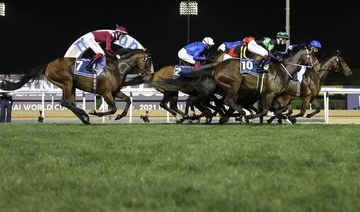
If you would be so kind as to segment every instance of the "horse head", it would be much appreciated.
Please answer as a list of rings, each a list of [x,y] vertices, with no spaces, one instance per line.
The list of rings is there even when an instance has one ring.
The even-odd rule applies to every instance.
[[[129,67],[125,70],[128,70],[127,74],[128,73],[134,70],[135,71],[141,76],[143,77],[144,81],[147,81],[151,79],[152,73],[152,63],[151,56],[147,48],[143,49],[134,49],[122,55],[120,60],[118,62],[118,69],[120,70],[124,70],[124,66]]]
[[[337,72],[341,71],[345,76],[349,76],[353,73],[352,72],[348,65],[345,61],[343,57],[341,56],[341,52],[338,48],[337,50],[333,51],[330,56],[323,65],[321,69],[334,70]]]

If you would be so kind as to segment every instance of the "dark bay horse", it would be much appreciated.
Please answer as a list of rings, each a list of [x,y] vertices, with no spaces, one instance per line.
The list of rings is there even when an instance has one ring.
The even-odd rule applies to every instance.
[[[160,103],[160,106],[166,110],[171,114],[177,119],[177,115],[181,115],[181,118],[185,117],[188,113],[182,111],[177,107],[179,91],[189,95],[194,95],[197,91],[191,86],[187,86],[175,91],[166,89],[165,87],[159,86],[163,81],[169,79],[173,79],[174,77],[175,65],[170,65],[162,68],[154,72],[151,82],[151,85],[157,89],[157,90],[163,94],[163,98]],[[205,66],[200,66],[200,70],[194,71],[195,72],[203,70],[207,67],[211,67],[223,61],[223,58],[226,52],[222,52],[210,60],[207,60]],[[169,108],[168,104],[169,102]]]
[[[90,77],[82,76],[74,74],[74,69],[76,58],[59,58],[47,64],[39,66],[27,73],[17,82],[2,84],[0,88],[4,90],[15,90],[22,87],[27,82],[40,79],[44,76],[52,83],[62,89],[63,94],[62,97],[61,105],[69,109],[85,124],[90,124],[90,119],[88,114],[83,110],[77,107],[75,101],[75,91],[78,89],[88,92],[97,94],[103,97],[111,110],[104,112],[91,111],[89,114],[101,117],[106,115],[113,114],[117,111],[115,98],[119,98],[126,101],[126,105],[122,114],[117,115],[116,120],[120,119],[126,115],[132,100],[121,91],[127,74],[132,71],[137,71],[144,80],[149,80],[151,76],[152,72],[151,68],[152,64],[150,54],[148,50],[136,49],[130,49],[121,55],[121,59],[117,60],[112,58],[107,58],[107,62],[103,72],[97,77],[96,84],[96,91],[93,90],[93,86],[94,80]]]
[[[258,113],[247,116],[248,119],[261,118],[265,116],[268,112],[273,100],[287,88],[291,78],[298,69],[298,65],[316,66],[317,70],[321,67],[314,53],[305,45],[301,45],[284,56],[284,61],[282,62],[275,61],[270,64],[268,73],[264,74],[264,80],[259,92],[260,98]],[[245,114],[243,110],[237,103],[238,94],[242,86],[248,89],[248,90],[257,91],[259,87],[258,85],[258,76],[247,74],[240,74],[240,60],[226,60],[218,65],[214,68],[214,78],[217,84],[221,86],[226,92],[224,103],[234,110],[241,114]],[[283,109],[282,108],[275,112],[275,115],[282,113]]]
[[[295,83],[290,83],[288,88],[286,89],[284,93],[280,95],[274,103],[288,106],[288,114],[287,112],[288,117],[293,123],[297,121],[293,120],[298,117],[303,117],[310,103],[314,106],[315,110],[313,112],[306,115],[307,118],[310,118],[321,111],[321,107],[317,100],[322,85],[328,75],[332,71],[338,72],[341,71],[345,76],[349,76],[353,73],[342,56],[340,50],[336,50],[327,55],[320,60],[321,66],[319,71],[315,71],[314,69],[309,69],[305,71],[304,77],[301,83],[301,90],[300,95],[301,96],[297,97],[302,99],[301,108],[299,113],[295,115],[290,116],[292,113],[291,101],[296,98],[296,94],[297,90]],[[272,117],[268,121],[270,124],[275,117]]]

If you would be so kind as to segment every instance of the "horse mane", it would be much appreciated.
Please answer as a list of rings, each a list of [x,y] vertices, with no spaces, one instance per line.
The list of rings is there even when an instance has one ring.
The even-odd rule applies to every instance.
[[[319,59],[320,63],[324,63],[323,62],[328,60],[335,55],[339,55],[341,54],[340,50],[332,50],[334,51],[327,52],[320,57]]]
[[[123,48],[118,50],[117,49],[117,54],[119,54],[122,58],[126,59],[133,56],[134,55],[140,52],[143,52],[148,53],[148,49],[146,47],[145,50],[141,49],[133,49],[127,48]]]
[[[298,51],[305,47],[307,48],[307,44],[304,42],[302,43],[301,43],[293,47],[292,50],[288,50],[286,54],[284,55],[288,58],[294,56]]]

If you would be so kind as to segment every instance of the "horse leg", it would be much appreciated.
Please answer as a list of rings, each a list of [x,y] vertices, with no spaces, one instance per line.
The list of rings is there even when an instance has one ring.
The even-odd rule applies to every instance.
[[[228,106],[236,111],[240,113],[240,115],[245,115],[245,111],[241,108],[242,107],[238,105],[235,100],[237,96],[236,94],[238,89],[235,88],[235,89],[228,90],[230,91],[228,92],[226,97],[224,101],[224,104]]]
[[[195,96],[191,96],[188,98],[189,104],[194,106],[199,109],[201,113],[200,115],[196,115],[194,114],[191,118],[191,120],[199,120],[200,118],[205,116],[206,118],[206,123],[210,123],[212,119],[212,114],[211,110],[204,106],[202,103],[207,94],[203,93],[198,94],[200,95]]]
[[[126,103],[125,107],[122,113],[117,115],[115,119],[116,120],[118,120],[126,116],[128,112],[129,108],[131,104],[131,99],[121,91],[119,91],[116,95],[117,98],[123,99]]]
[[[316,98],[313,98],[311,102],[311,104],[315,107],[315,111],[306,115],[306,118],[310,118],[321,111],[321,109],[320,105],[317,100]]]
[[[179,121],[177,119],[177,112],[169,107],[167,105],[168,102],[172,102],[169,104],[172,105],[174,104],[176,107],[177,108],[177,92],[164,92],[163,94],[163,98],[160,103],[160,107],[164,109],[170,113],[177,121],[175,122],[179,123]],[[176,98],[172,98],[175,96],[176,96]],[[174,103],[175,101],[176,103]]]
[[[178,99],[178,92],[177,94],[172,96],[170,100],[170,108],[182,117],[186,116],[184,115],[186,114],[177,107]]]
[[[229,108],[225,113],[223,117],[219,119],[219,124],[223,124],[227,123],[230,117],[235,111],[233,108]]]
[[[302,98],[302,102],[300,112],[297,114],[290,116],[288,117],[291,119],[295,119],[295,118],[304,116],[304,115],[306,111],[307,106],[308,107],[310,100],[310,96]]]
[[[224,111],[226,110],[223,104],[222,100],[220,100],[214,95],[211,96],[211,97],[207,99],[208,100],[204,102],[203,105],[213,110],[214,111],[212,115],[212,116],[216,116],[218,113],[220,117],[222,117],[226,114],[225,113]],[[211,104],[211,101],[214,102],[214,105]]]
[[[72,84],[68,85],[70,86],[63,86],[62,89],[63,93],[62,100],[60,104],[62,106],[67,108],[73,112],[83,123],[89,125],[90,123],[90,119],[87,113],[83,110],[77,107],[76,108],[75,97],[75,88],[72,87]]]
[[[102,95],[102,96],[107,104],[109,108],[109,111],[103,112],[98,112],[94,110],[90,111],[89,114],[99,116],[97,117],[102,117],[108,115],[115,114],[117,110],[114,97],[110,94],[112,93],[107,93],[106,95]]]
[[[269,110],[269,109],[274,98],[274,95],[272,94],[262,94],[261,97],[258,108],[258,113],[254,114],[251,114],[245,117],[248,119],[251,119],[263,117],[268,114]]]

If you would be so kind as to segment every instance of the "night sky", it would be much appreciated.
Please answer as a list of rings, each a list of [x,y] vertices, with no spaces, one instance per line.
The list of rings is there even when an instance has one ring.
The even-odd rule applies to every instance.
[[[0,54],[0,73],[14,73],[25,72],[40,64],[48,63],[57,58],[62,57],[73,42],[80,37],[90,31],[102,29],[115,29],[115,23],[126,26],[130,34],[152,53],[155,70],[178,62],[177,51],[187,44],[187,16],[179,15],[179,7],[180,1],[146,1],[142,0],[114,1],[102,0],[95,4],[91,1],[48,1],[0,0],[6,4],[6,17],[0,17],[1,34]],[[319,52],[319,56],[333,50],[340,49],[343,53],[343,57],[351,68],[360,68],[360,41],[360,10],[355,5],[356,1],[347,1],[329,0],[325,1],[303,0],[292,0],[290,4],[290,27],[291,43],[309,42],[314,39],[319,40],[323,47]],[[265,36],[274,37],[278,31],[285,31],[285,0],[268,1],[198,0],[198,16],[190,16],[190,41],[201,41],[203,37],[208,36],[212,37],[216,43],[215,48],[225,41],[235,41],[249,35],[259,38]]]

